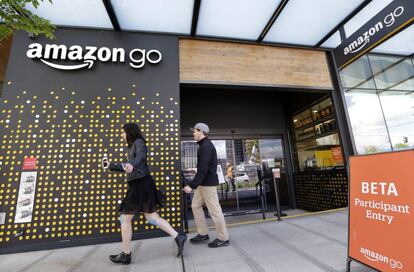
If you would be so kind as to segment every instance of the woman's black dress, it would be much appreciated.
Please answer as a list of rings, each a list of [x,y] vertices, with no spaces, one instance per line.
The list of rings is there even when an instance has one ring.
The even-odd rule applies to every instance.
[[[120,206],[120,212],[123,214],[135,214],[143,212],[146,213],[152,213],[157,211],[157,208],[163,205],[164,197],[161,191],[158,190],[152,177],[150,176],[146,176],[136,180],[128,181],[128,188],[125,196]]]
[[[161,191],[157,189],[154,180],[150,174],[147,163],[147,148],[144,139],[137,139],[128,149],[128,155],[127,159],[131,164],[135,165],[132,173],[127,173],[127,179],[128,185],[126,195],[121,203],[119,211],[123,214],[151,213],[156,212],[158,207],[162,206],[165,199]],[[109,170],[114,171],[118,171],[125,172],[121,164],[114,164],[110,163]]]

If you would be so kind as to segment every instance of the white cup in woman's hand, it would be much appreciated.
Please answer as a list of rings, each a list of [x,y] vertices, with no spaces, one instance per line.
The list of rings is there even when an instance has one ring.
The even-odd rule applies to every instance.
[[[104,169],[108,169],[109,168],[109,164],[110,164],[107,158],[103,158],[101,163],[103,168]]]

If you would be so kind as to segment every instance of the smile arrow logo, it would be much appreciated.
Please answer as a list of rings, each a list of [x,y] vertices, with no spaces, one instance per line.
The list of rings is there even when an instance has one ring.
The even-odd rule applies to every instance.
[[[74,70],[81,69],[87,67],[89,68],[87,69],[91,69],[94,63],[94,61],[92,60],[84,60],[84,63],[76,65],[65,65],[55,64],[47,61],[43,59],[41,59],[42,62],[51,67],[62,70]]]

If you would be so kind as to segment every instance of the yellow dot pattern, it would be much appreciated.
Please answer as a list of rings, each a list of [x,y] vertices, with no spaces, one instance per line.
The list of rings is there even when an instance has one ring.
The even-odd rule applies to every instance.
[[[111,161],[118,162],[124,161],[126,156],[126,146],[120,136],[122,125],[127,122],[135,122],[139,124],[147,141],[149,167],[158,187],[167,197],[166,205],[158,211],[160,215],[171,223],[174,228],[181,228],[179,157],[179,104],[176,98],[165,97],[157,91],[146,96],[140,94],[139,88],[133,83],[131,90],[123,91],[120,96],[115,89],[110,87],[103,89],[100,96],[84,99],[81,92],[63,87],[53,90],[42,96],[31,94],[30,90],[15,90],[15,97],[9,100],[5,99],[0,100],[0,181],[0,212],[7,212],[5,224],[0,225],[0,245],[17,244],[26,242],[75,239],[115,235],[120,232],[118,207],[126,191],[125,174],[104,171],[101,167],[101,160],[105,153]],[[28,223],[14,224],[20,178],[24,157],[36,157],[38,175],[32,221]],[[133,223],[133,232],[143,232],[155,230],[154,226],[148,224],[141,214]],[[26,230],[22,236],[14,237],[22,229]]]

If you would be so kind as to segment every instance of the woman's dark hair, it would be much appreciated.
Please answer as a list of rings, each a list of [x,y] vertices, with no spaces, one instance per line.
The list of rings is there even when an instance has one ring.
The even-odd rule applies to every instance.
[[[142,134],[140,127],[135,123],[127,123],[123,125],[122,129],[125,131],[126,135],[126,139],[128,147],[131,147],[135,140],[140,139],[141,139],[145,142],[146,142]]]

